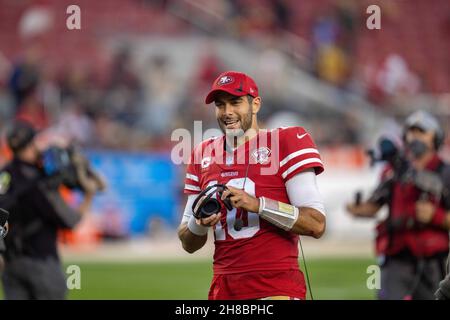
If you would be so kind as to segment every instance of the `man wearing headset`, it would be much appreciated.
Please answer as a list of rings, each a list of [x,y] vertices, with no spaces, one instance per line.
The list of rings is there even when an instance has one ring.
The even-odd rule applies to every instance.
[[[14,158],[0,170],[0,215],[3,208],[10,213],[3,216],[3,221],[8,217],[9,233],[4,239],[4,248],[0,242],[0,258],[4,263],[4,270],[1,278],[5,299],[10,300],[36,299],[41,300],[65,299],[67,292],[67,286],[58,251],[57,242],[57,234],[59,229],[72,229],[89,210],[94,195],[97,189],[90,178],[83,180],[83,200],[77,208],[70,207],[60,195],[59,188],[63,183],[63,179],[59,176],[47,176],[42,167],[42,154],[36,142],[37,131],[29,122],[15,121],[7,132],[6,139]]]
[[[221,74],[214,82],[206,100],[207,104],[214,102],[217,121],[224,135],[204,141],[195,148],[188,164],[184,190],[189,196],[178,232],[183,248],[191,254],[203,247],[207,240],[208,229],[213,226],[215,239],[214,274],[209,293],[209,299],[306,299],[306,289],[304,277],[298,266],[298,248],[299,234],[320,238],[325,230],[325,210],[316,182],[316,174],[323,172],[323,165],[318,151],[310,135],[301,127],[278,128],[270,131],[259,129],[257,115],[262,104],[255,81],[247,75],[239,72],[229,71]],[[213,194],[218,201],[230,201],[231,210],[222,205],[220,212],[197,220],[193,215],[203,204],[205,197],[199,195],[206,187],[224,183],[227,187],[223,193]],[[198,196],[197,207],[191,207]]]
[[[389,192],[382,197],[371,197],[368,201],[358,204],[347,204],[347,209],[354,217],[374,217],[380,208],[386,204],[389,208],[389,217],[378,225],[376,247],[377,254],[380,258],[381,270],[381,289],[379,293],[379,299],[434,299],[434,293],[437,289],[440,281],[445,275],[445,262],[449,249],[450,209],[450,166],[439,157],[437,152],[444,139],[444,133],[436,119],[429,113],[422,111],[418,111],[409,116],[405,121],[404,132],[404,138],[406,158],[413,173],[427,172],[437,175],[444,186],[442,194],[439,198],[434,195],[426,194],[415,184],[403,176],[395,181],[390,187]],[[393,168],[388,166],[381,177],[384,182],[394,175]]]

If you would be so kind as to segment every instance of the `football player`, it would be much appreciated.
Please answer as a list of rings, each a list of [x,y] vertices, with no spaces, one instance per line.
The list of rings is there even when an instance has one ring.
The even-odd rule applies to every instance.
[[[191,254],[203,247],[207,240],[208,228],[214,228],[215,248],[213,267],[214,274],[209,293],[209,299],[306,299],[306,287],[304,277],[298,266],[298,243],[300,234],[320,239],[325,230],[326,220],[324,205],[316,183],[316,176],[324,170],[320,155],[309,133],[303,127],[292,127],[263,130],[258,127],[257,115],[262,105],[257,86],[252,78],[240,72],[228,71],[220,75],[214,82],[205,102],[209,104],[214,102],[217,121],[224,135],[205,140],[193,150],[186,174],[184,192],[189,195],[185,210],[178,232],[183,248]],[[220,202],[230,201],[230,209],[223,205],[220,212],[198,219],[192,214],[204,204],[206,194],[198,196],[204,189],[217,184],[227,185],[223,193],[216,193],[212,196]],[[192,207],[197,198],[196,207]]]

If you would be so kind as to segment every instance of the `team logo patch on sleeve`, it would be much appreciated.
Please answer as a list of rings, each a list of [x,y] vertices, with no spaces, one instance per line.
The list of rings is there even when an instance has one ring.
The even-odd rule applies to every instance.
[[[252,156],[255,160],[256,162],[260,164],[264,164],[269,162],[269,158],[271,153],[271,151],[269,148],[265,147],[262,147],[257,149],[252,152]]]
[[[202,159],[201,162],[201,168],[204,169],[208,168],[210,166],[211,162],[211,157],[206,157]]]
[[[6,193],[9,189],[10,188],[11,176],[8,172],[1,172],[0,175],[0,194],[6,194]]]

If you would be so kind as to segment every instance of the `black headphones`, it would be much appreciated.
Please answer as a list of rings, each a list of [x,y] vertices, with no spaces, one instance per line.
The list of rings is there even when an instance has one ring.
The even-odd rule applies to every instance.
[[[208,187],[199,193],[192,206],[193,216],[198,219],[205,218],[211,216],[212,214],[216,214],[220,212],[222,208],[221,202],[223,203],[228,210],[232,210],[232,206],[229,197],[222,201],[211,197],[216,193],[221,197],[223,192],[228,188],[222,184],[215,184]],[[195,208],[200,200],[204,195],[206,195],[196,212]]]
[[[434,138],[435,149],[438,150],[444,142],[445,140],[445,136],[444,132],[441,127],[440,129],[435,132],[435,140]]]

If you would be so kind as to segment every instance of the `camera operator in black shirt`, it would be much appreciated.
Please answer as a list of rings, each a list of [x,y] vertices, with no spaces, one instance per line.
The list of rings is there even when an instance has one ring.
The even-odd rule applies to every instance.
[[[60,152],[42,152],[38,149],[35,138],[36,132],[32,126],[25,122],[16,122],[7,134],[7,142],[13,153],[13,159],[0,172],[0,207],[9,211],[9,226],[8,235],[4,238],[5,246],[3,257],[5,266],[2,276],[4,294],[6,299],[64,299],[67,291],[66,283],[57,248],[57,234],[59,229],[72,229],[89,209],[95,193],[104,187],[100,179],[89,170],[87,160],[79,154],[75,152],[71,154]],[[61,184],[73,189],[80,189],[84,195],[83,200],[77,209],[70,207],[62,198],[59,191]]]

